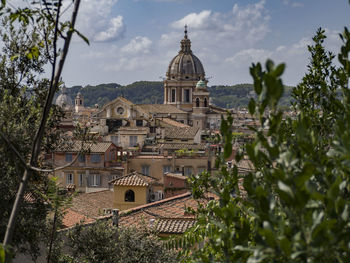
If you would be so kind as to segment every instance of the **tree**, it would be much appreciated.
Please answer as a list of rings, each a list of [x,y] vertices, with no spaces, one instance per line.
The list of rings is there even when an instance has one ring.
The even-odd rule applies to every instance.
[[[41,159],[46,149],[53,147],[53,143],[57,138],[53,132],[61,114],[52,105],[52,100],[60,84],[61,74],[72,36],[75,31],[74,27],[80,2],[80,0],[75,0],[70,22],[60,21],[62,0],[33,2],[33,8],[5,9],[6,1],[2,0],[0,8],[1,14],[5,21],[2,39],[5,45],[0,65],[1,100],[0,105],[1,109],[0,118],[1,123],[0,135],[1,139],[0,144],[2,154],[0,157],[4,171],[1,175],[1,201],[5,209],[1,216],[0,230],[1,236],[4,236],[3,245],[6,249],[11,245],[21,250],[25,249],[29,245],[34,258],[38,253],[38,247],[35,241],[39,238],[40,229],[44,227],[47,214],[46,200],[43,196],[47,192],[48,182],[42,172],[52,171],[40,169]],[[43,68],[49,62],[52,70],[50,79],[42,78]],[[62,50],[58,50],[58,41],[61,36],[63,40]],[[24,196],[30,201],[21,206]],[[18,186],[17,195],[15,190]]]
[[[133,227],[129,228],[118,228],[112,225],[110,221],[98,221],[89,226],[78,225],[68,232],[66,237],[62,237],[63,241],[66,238],[65,242],[67,254],[58,254],[55,262],[89,262],[93,263],[110,262],[121,262],[125,263],[138,262],[177,262],[176,257],[176,253],[166,248],[161,240],[157,237],[155,232],[144,226],[140,228]]]
[[[282,119],[283,115],[277,105],[283,93],[283,84],[280,78],[284,70],[284,64],[276,66],[268,60],[264,71],[260,63],[251,66],[250,71],[254,81],[254,88],[258,100],[250,99],[249,112],[260,120],[261,128],[253,128],[256,137],[253,142],[246,145],[242,152],[236,155],[237,164],[230,170],[225,166],[224,159],[232,153],[231,116],[222,121],[221,132],[222,139],[225,144],[224,152],[218,159],[219,174],[215,177],[192,177],[193,196],[199,197],[209,190],[217,194],[220,200],[210,200],[207,206],[201,206],[197,212],[198,224],[182,238],[173,242],[184,247],[182,252],[186,261],[196,262],[350,262],[350,219],[349,215],[350,201],[350,161],[350,103],[349,81],[350,73],[350,33],[346,28],[341,37],[344,43],[337,57],[341,65],[338,69],[331,65],[333,55],[325,51],[322,45],[324,37],[323,31],[319,29],[314,40],[314,45],[309,47],[311,54],[311,61],[308,72],[303,81],[293,92],[296,101],[297,117]],[[239,162],[243,155],[247,155],[254,166],[254,171],[244,176],[238,173]]]

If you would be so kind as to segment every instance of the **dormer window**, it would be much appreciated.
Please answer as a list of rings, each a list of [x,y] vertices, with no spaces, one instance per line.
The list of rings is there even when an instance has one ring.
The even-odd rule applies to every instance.
[[[124,201],[127,202],[135,202],[135,194],[133,190],[130,189],[125,192],[125,197]]]

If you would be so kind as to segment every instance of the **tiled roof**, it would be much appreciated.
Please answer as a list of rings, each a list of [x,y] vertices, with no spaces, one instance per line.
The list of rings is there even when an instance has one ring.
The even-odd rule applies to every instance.
[[[65,228],[73,226],[83,221],[87,223],[89,222],[93,222],[94,220],[94,219],[86,217],[86,216],[71,209],[68,209],[64,211],[64,216],[62,220],[63,227]]]
[[[149,223],[154,220],[153,224],[160,234],[181,234],[194,225],[195,221],[194,215],[186,213],[186,207],[190,207],[196,209],[198,206],[197,200],[193,200],[192,193],[188,192],[183,194],[168,198],[152,203],[147,204],[127,210],[121,211],[119,218],[119,226],[126,226],[124,227],[141,225],[145,223]],[[216,197],[212,194],[208,194],[208,197]],[[199,201],[204,203],[208,201],[203,199]]]
[[[137,105],[139,107],[143,110],[149,113],[154,113],[173,114],[177,114],[181,113],[183,114],[187,114],[186,112],[179,109],[175,106],[167,104],[141,104]]]
[[[197,203],[192,197],[191,193],[187,192],[187,193],[168,198],[152,203],[147,204],[140,206],[127,210],[122,211],[120,214],[120,220],[119,222],[121,226],[130,226],[136,223],[136,222],[141,223],[142,220],[149,221],[149,219],[166,218],[194,218],[194,216],[186,214],[185,209],[187,207],[197,208]]]
[[[194,200],[191,193],[189,192],[183,194],[161,200],[156,202],[150,203],[126,210],[120,212],[118,223],[120,227],[141,226],[145,223],[150,227],[156,227],[157,232],[161,234],[181,234],[191,227],[195,224],[195,216],[187,213],[185,209],[189,207],[196,209],[198,205],[196,200]],[[113,192],[108,190],[94,193],[81,194],[74,198],[72,202],[72,207],[67,210],[63,220],[64,225],[67,227],[73,226],[82,221],[89,223],[101,218],[111,218],[111,215],[101,216],[104,208],[111,208],[113,201]],[[207,202],[207,200],[203,200],[200,202]]]
[[[160,119],[160,121],[165,123],[166,124],[176,127],[190,127],[190,126],[177,121],[169,118],[164,118]]]
[[[119,186],[147,186],[158,183],[158,180],[152,177],[148,176],[135,172],[132,173],[118,178],[113,181],[113,184]]]
[[[195,222],[196,222],[194,218],[161,218],[157,219],[154,226],[156,231],[163,234],[181,234],[183,233],[188,229],[194,226]]]
[[[162,144],[158,144],[158,146],[160,149],[175,150],[181,149],[196,150],[205,150],[206,146],[206,144],[204,143],[193,144],[183,143],[164,143]]]
[[[71,141],[73,142],[69,142],[65,145],[61,145],[57,150],[57,152],[79,152],[82,148],[84,151],[88,151],[91,153],[105,153],[108,149],[113,143],[111,142],[98,142],[94,143],[90,142],[84,142],[84,144],[83,145],[81,141]]]
[[[113,192],[109,190],[100,191],[89,193],[82,193],[77,195],[73,198],[71,208],[69,209],[84,215],[90,218],[96,218],[103,214],[103,209],[109,209],[113,208]]]
[[[165,135],[164,135],[167,140],[167,138],[172,139],[193,139],[197,133],[199,129],[198,127],[166,127],[165,130]]]
[[[188,179],[188,177],[183,175],[180,173],[174,173],[168,172],[164,174],[165,176],[172,177],[179,179],[186,180]]]

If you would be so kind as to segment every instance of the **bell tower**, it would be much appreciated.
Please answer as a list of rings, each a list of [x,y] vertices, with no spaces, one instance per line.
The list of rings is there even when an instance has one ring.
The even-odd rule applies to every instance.
[[[207,118],[206,115],[209,110],[209,92],[207,89],[207,84],[208,80],[202,79],[201,80],[197,82],[196,87],[193,93],[193,109],[192,118],[193,118],[192,122],[194,127],[198,127],[202,130],[206,129]]]
[[[83,96],[79,91],[75,99],[75,112],[78,112],[82,110],[83,108],[84,110],[84,100]]]

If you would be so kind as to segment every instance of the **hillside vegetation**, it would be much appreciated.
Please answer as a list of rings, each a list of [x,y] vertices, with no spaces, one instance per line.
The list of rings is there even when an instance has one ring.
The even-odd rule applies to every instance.
[[[163,103],[164,97],[163,86],[163,82],[159,81],[140,81],[124,86],[115,83],[101,84],[96,86],[88,85],[84,87],[82,86],[74,86],[68,89],[68,93],[73,100],[77,93],[81,92],[84,97],[86,106],[92,106],[96,104],[103,105],[119,96],[123,96],[134,103],[139,104],[159,104]],[[253,84],[236,84],[238,85],[226,86],[214,86],[208,87],[212,103],[220,107],[226,108],[247,107],[250,97],[254,96],[253,88]],[[291,87],[286,87],[284,96],[282,98],[280,104],[282,106],[289,106]]]

